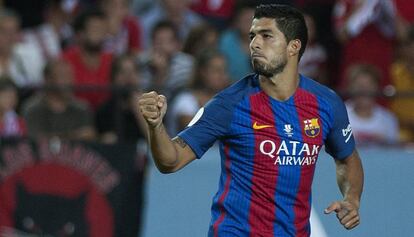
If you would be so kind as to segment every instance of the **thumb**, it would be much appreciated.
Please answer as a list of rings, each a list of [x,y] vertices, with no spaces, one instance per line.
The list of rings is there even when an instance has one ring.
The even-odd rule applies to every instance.
[[[167,107],[167,100],[165,96],[164,95],[160,95],[158,96],[158,100],[157,105],[159,109],[160,107],[160,111],[162,115],[166,113]]]
[[[158,95],[157,106],[160,108],[162,108],[166,102],[166,97],[163,95]]]
[[[327,207],[324,211],[325,214],[329,214],[333,212],[333,211],[338,212],[342,209],[341,208],[340,202],[334,202],[332,203],[331,203],[329,207]]]

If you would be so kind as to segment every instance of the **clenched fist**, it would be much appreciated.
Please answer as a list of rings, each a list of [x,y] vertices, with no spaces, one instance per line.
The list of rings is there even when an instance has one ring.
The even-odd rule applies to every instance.
[[[152,91],[148,93],[145,93],[141,96],[140,97],[138,102],[140,111],[144,118],[150,128],[154,128],[162,124],[162,121],[167,109],[167,104],[166,97],[163,95],[158,95],[158,93],[154,91]]]

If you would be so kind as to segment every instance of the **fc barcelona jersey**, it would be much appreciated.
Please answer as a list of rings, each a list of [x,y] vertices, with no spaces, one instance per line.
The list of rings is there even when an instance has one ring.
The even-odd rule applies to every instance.
[[[299,85],[294,94],[287,101],[278,101],[269,96],[260,88],[258,75],[254,74],[244,78],[215,96],[205,107],[200,110],[187,128],[178,135],[188,144],[199,159],[218,140],[220,145],[221,165],[222,170],[218,190],[213,199],[212,210],[212,217],[209,230],[209,236],[232,237],[254,236],[269,237],[306,237],[310,235],[311,186],[318,155],[323,145],[328,153],[336,159],[345,159],[353,152],[355,144],[344,104],[340,98],[330,89],[312,80],[301,75]]]

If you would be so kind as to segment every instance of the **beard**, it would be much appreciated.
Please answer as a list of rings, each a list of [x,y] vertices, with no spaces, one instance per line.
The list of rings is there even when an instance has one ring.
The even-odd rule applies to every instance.
[[[272,77],[282,72],[284,69],[287,63],[287,59],[285,57],[281,57],[281,58],[273,60],[268,64],[261,62],[257,59],[252,59],[252,64],[254,71],[258,74],[268,78]]]
[[[103,47],[102,43],[85,42],[84,43],[84,48],[87,52],[92,53],[100,53]]]

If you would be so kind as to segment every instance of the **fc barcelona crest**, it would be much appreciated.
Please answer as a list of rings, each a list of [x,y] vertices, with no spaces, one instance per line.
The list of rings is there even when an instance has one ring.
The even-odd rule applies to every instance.
[[[303,121],[304,123],[304,128],[305,134],[309,137],[313,137],[311,138],[318,136],[318,135],[320,132],[320,127],[318,122],[318,118],[311,118],[313,119],[308,119]]]

